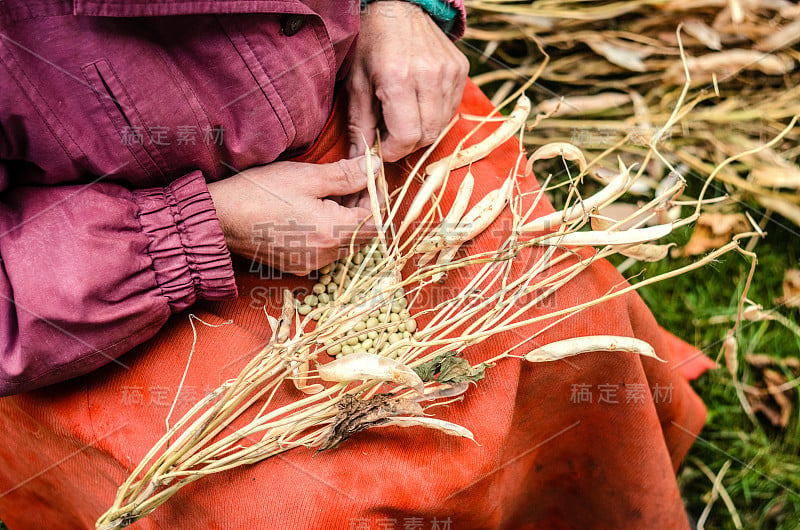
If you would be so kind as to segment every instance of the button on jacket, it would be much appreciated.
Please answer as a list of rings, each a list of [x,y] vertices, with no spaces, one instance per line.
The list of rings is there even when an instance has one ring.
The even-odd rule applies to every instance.
[[[104,364],[154,335],[173,312],[183,310],[199,299],[226,299],[236,295],[232,265],[206,184],[245,169],[303,152],[315,141],[331,111],[335,83],[344,76],[358,30],[359,4],[353,1],[206,1],[7,0],[0,2],[0,301],[0,395],[20,392],[83,374]],[[455,33],[463,32],[463,2],[453,2],[461,11]]]

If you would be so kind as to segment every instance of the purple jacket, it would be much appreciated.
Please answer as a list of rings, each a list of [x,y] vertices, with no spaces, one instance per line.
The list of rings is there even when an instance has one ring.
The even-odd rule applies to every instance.
[[[70,378],[98,368],[156,334],[173,312],[181,311],[199,299],[223,299],[237,295],[231,260],[205,183],[305,150],[319,134],[331,110],[335,82],[346,72],[347,57],[358,31],[358,1],[165,0],[145,2],[94,0],[0,0],[0,349],[0,395],[16,393]],[[451,0],[462,11],[455,32],[463,31],[463,1]]]

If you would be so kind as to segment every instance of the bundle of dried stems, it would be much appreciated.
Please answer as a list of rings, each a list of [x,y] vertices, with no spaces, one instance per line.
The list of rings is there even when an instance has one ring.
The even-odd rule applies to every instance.
[[[467,0],[469,21],[464,50],[484,65],[475,81],[500,101],[538,68],[539,46],[553,58],[540,76],[535,111],[550,115],[526,141],[532,147],[556,141],[569,141],[594,154],[619,143],[618,150],[625,160],[641,157],[655,136],[669,152],[666,159],[686,175],[705,176],[716,166],[737,153],[752,150],[779,133],[800,110],[800,5],[789,0],[638,0],[586,2],[579,0],[539,0],[532,2],[497,0]],[[716,176],[731,198],[757,202],[767,214],[774,212],[800,226],[800,129],[785,133],[782,141],[723,168]],[[692,110],[666,130],[659,127],[672,113],[686,80],[675,30],[679,25],[691,80]],[[654,159],[633,192],[656,188],[669,172],[669,165]]]

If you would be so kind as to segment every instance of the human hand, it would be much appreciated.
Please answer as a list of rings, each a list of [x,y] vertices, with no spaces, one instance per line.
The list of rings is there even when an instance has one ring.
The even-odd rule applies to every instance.
[[[367,199],[343,206],[341,198],[364,190],[367,184],[365,158],[361,157],[329,164],[311,164],[292,162],[277,162],[249,169],[208,186],[230,252],[258,261],[285,272],[304,275],[348,254],[352,236],[361,222],[371,214]],[[357,230],[355,239],[356,247],[366,243],[378,234],[371,218]],[[373,167],[378,168],[378,159],[374,156]]]
[[[353,62],[347,82],[349,98],[350,157],[364,151],[364,138],[370,147],[375,141],[375,129],[380,123],[387,133],[382,140],[383,156],[388,161],[395,161],[434,141],[454,114],[461,100],[469,67],[467,59],[446,36],[426,12],[417,6],[404,1],[384,1],[371,4],[361,18],[361,26]]]

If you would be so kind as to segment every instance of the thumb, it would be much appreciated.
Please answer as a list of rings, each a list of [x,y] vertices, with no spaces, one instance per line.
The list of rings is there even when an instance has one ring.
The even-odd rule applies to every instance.
[[[362,156],[352,159],[344,159],[334,163],[315,165],[313,171],[313,176],[310,180],[311,191],[318,198],[334,196],[343,196],[359,192],[365,189],[367,185],[367,162],[366,157]],[[379,170],[380,158],[370,154],[373,174]]]

